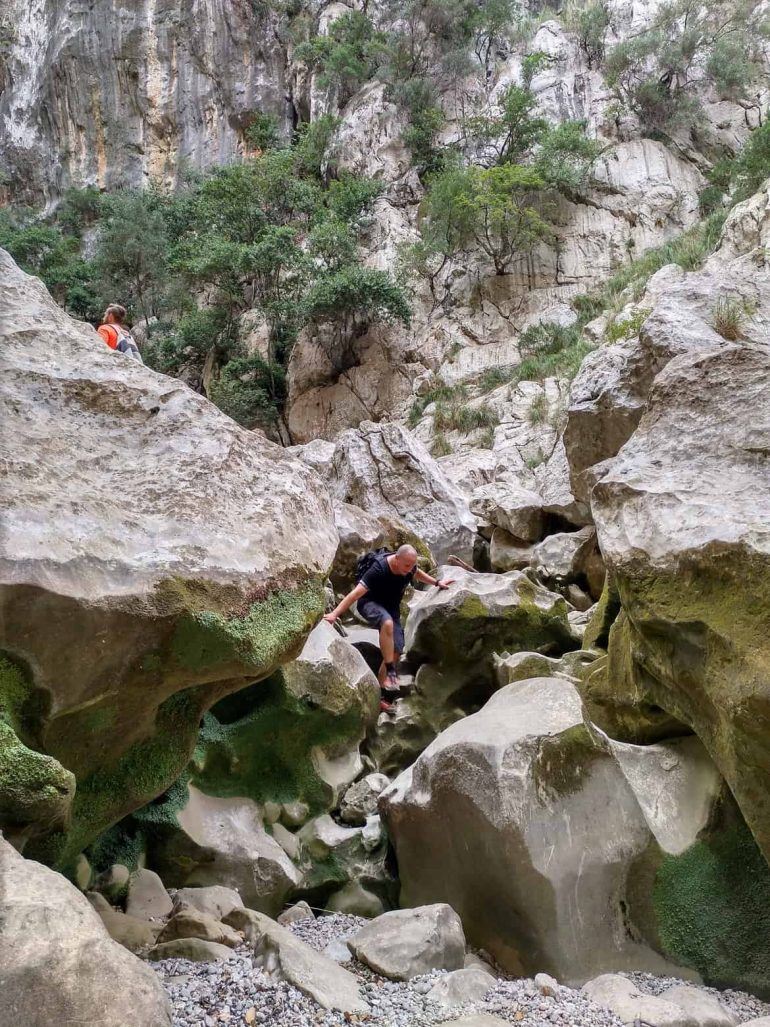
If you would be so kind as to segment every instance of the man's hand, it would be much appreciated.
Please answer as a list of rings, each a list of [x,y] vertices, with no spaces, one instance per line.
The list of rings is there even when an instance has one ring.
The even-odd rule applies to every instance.
[[[332,612],[325,615],[323,619],[325,621],[332,625],[334,625],[338,618],[338,614],[336,612]]]
[[[449,579],[447,578],[436,581],[436,586],[440,589],[444,590],[448,589],[450,585],[454,583],[456,579]]]

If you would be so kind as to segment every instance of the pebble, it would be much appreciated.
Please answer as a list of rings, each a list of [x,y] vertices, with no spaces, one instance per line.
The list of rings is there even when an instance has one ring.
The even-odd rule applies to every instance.
[[[227,960],[213,964],[201,964],[175,959],[151,964],[165,986],[172,1005],[174,1027],[240,1027],[251,1024],[273,1027],[346,1027],[357,1022],[372,1027],[427,1027],[447,1021],[447,1014],[427,998],[427,994],[444,972],[439,970],[404,983],[387,981],[352,959],[345,964],[360,980],[363,994],[372,1011],[367,1016],[357,1018],[323,1010],[302,993],[288,984],[272,980],[255,964],[249,946],[241,946]],[[570,987],[557,986],[553,994],[546,993],[531,979],[499,980],[483,1000],[452,1011],[451,1017],[484,1011],[520,1027],[622,1027],[621,1021],[609,1011],[599,1008]],[[294,922],[289,929],[318,952],[349,937],[366,921],[352,916],[338,914]],[[706,988],[743,1021],[770,1014],[770,1006],[743,992]],[[640,989],[656,996],[679,980],[636,971],[626,974]]]

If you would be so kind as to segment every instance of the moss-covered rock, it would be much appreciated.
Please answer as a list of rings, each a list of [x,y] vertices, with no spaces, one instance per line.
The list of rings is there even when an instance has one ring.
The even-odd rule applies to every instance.
[[[21,273],[7,256],[0,253],[0,303],[8,315],[0,326],[4,371],[0,385],[0,457],[6,470],[5,530],[0,539],[0,645],[16,666],[28,669],[28,694],[13,730],[35,757],[5,740],[4,750],[40,774],[42,755],[49,756],[78,779],[70,826],[37,841],[29,853],[68,868],[79,852],[109,826],[166,790],[185,768],[195,745],[203,712],[224,695],[267,677],[296,654],[325,607],[322,584],[338,543],[330,498],[316,473],[264,439],[242,429],[205,400],[177,382],[111,353],[90,328],[69,318],[49,297],[40,282]]]
[[[612,628],[607,673],[608,688],[620,681],[697,733],[725,777],[765,857],[770,859],[770,497],[767,455],[770,450],[770,408],[767,402],[767,383],[770,378],[770,348],[746,342],[677,358],[657,377],[641,423],[593,490],[592,507],[603,553],[619,593],[625,617],[622,640]]]

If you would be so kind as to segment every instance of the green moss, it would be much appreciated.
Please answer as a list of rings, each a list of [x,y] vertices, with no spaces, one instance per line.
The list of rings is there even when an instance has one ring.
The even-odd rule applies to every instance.
[[[607,575],[601,596],[586,627],[583,640],[583,648],[588,649],[606,649],[608,645],[609,632],[621,609],[620,600],[617,588]]]
[[[334,745],[361,736],[363,713],[356,703],[335,715],[304,697],[291,695],[280,672],[259,683],[218,704],[204,719],[194,760],[193,783],[205,793],[222,797],[247,796],[257,801],[289,802],[299,800],[306,802],[313,811],[325,810],[328,805],[327,789],[313,765],[312,749],[333,749]]]
[[[546,804],[577,792],[582,786],[594,763],[604,755],[595,740],[582,723],[541,741],[532,765],[533,781],[542,802]],[[565,681],[565,688],[569,687]]]
[[[65,821],[75,786],[74,777],[54,758],[36,751],[25,744],[19,736],[24,734],[23,728],[30,716],[30,706],[36,705],[36,693],[22,669],[5,653],[0,653],[0,827],[8,828],[32,824],[45,826]]]
[[[656,878],[653,895],[661,942],[668,957],[699,970],[707,984],[722,987],[740,987],[765,997],[770,997],[770,872],[747,826],[741,821],[707,839],[698,841],[680,856],[669,856],[664,859]]]
[[[260,601],[253,603],[245,617],[229,617],[210,610],[190,611],[179,619],[171,645],[172,657],[178,665],[188,670],[197,671],[234,663],[257,675],[268,672],[302,641],[324,609],[323,584],[319,581],[310,581],[295,590],[279,590]]]

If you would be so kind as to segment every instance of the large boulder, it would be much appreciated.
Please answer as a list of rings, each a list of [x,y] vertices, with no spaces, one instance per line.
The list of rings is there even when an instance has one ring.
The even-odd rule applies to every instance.
[[[616,315],[619,323],[641,320],[640,330],[629,337],[600,347],[586,357],[572,384],[564,438],[574,493],[579,500],[587,501],[601,462],[616,455],[635,430],[647,406],[649,392],[657,376],[673,358],[708,351],[720,352],[726,340],[718,331],[717,301],[729,300],[737,311],[739,336],[761,344],[770,344],[770,291],[763,242],[770,230],[770,212],[766,189],[733,210],[726,222],[719,247],[700,271],[689,273],[676,265],[667,265],[650,278],[643,296]]]
[[[401,909],[382,914],[360,929],[347,943],[352,954],[376,972],[391,979],[404,981],[437,969],[453,971],[463,968],[465,953],[465,939],[460,919],[452,908],[443,902],[417,908]]]
[[[30,850],[64,866],[104,828],[161,793],[180,774],[193,749],[202,713],[220,696],[265,677],[297,652],[323,608],[323,579],[338,544],[330,498],[314,473],[279,448],[243,429],[190,389],[105,347],[94,330],[68,317],[53,301],[39,281],[22,273],[4,251],[0,257],[2,423],[0,455],[5,471],[4,531],[0,542],[1,648],[23,682],[11,698],[23,706],[21,742],[53,757],[78,779],[71,826]],[[0,693],[8,703],[8,684],[3,675]]]
[[[149,858],[170,886],[184,888],[219,885],[235,890],[250,907],[275,915],[283,908],[287,894],[300,883],[300,874],[281,846],[264,828],[262,808],[250,798],[209,796],[190,784],[185,789],[186,800],[181,809],[174,809],[175,803],[169,801],[162,820],[159,815],[149,842]]]
[[[354,975],[323,954],[316,951],[285,927],[259,913],[249,909],[233,910],[226,919],[226,923],[244,934],[254,949],[255,961],[270,978],[287,982],[308,995],[324,1009],[336,1009],[348,1014],[366,1014],[369,1008],[360,993],[358,981]]]
[[[635,968],[661,973],[686,963],[713,980],[760,986],[770,951],[766,935],[770,914],[764,909],[770,878],[719,775],[699,741],[691,737],[646,747],[611,742],[588,722],[576,685],[566,678],[539,678],[510,684],[495,694],[480,712],[459,721],[444,731],[384,794],[380,804],[398,857],[404,907],[446,901],[460,914],[469,943],[488,950],[504,968],[520,975],[543,969],[565,982],[582,981],[595,972]],[[732,875],[727,895],[723,875]]]
[[[770,858],[770,647],[768,584],[770,569],[770,480],[765,463],[770,447],[770,407],[767,402],[770,379],[770,347],[723,343],[720,349],[675,359],[658,377],[640,425],[595,488],[592,501],[601,547],[620,597],[625,617],[622,628],[625,644],[614,645],[611,632],[608,678],[626,679],[650,703],[695,730],[724,775],[766,857]]]
[[[467,561],[471,561],[476,523],[461,492],[446,476],[424,446],[405,428],[396,424],[364,421],[356,428],[343,432],[337,440],[331,489],[340,501],[356,505],[374,515],[398,519],[425,541],[439,563],[453,554]]]
[[[406,631],[406,652],[413,663],[429,662],[451,671],[461,668],[477,677],[492,680],[494,676],[493,654],[521,650],[535,650],[552,655],[560,655],[566,650],[577,648],[577,641],[569,625],[565,600],[532,580],[523,573],[514,571],[504,575],[478,573],[448,566],[439,569],[439,575],[455,580],[448,589],[423,592],[411,606]]]
[[[4,1022],[24,1024],[78,1023],[86,1027],[122,1027],[129,1022],[137,1027],[161,1027],[172,1024],[170,1006],[156,974],[121,945],[111,939],[97,912],[77,889],[56,872],[23,858],[0,836],[0,985]]]

